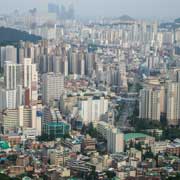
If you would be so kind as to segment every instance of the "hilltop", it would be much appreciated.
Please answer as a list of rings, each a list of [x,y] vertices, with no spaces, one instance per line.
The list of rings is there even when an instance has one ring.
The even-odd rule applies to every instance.
[[[1,44],[11,42],[18,42],[22,40],[23,41],[37,42],[38,41],[42,39],[40,36],[32,35],[26,32],[10,28],[2,27],[0,27],[0,42]]]

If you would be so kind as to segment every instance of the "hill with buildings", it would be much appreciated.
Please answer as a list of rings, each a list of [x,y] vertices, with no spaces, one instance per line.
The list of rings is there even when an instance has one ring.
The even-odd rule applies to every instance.
[[[32,35],[26,32],[10,28],[2,27],[0,27],[0,42],[1,44],[5,43],[14,42],[25,41],[36,42],[42,39],[40,36]]]

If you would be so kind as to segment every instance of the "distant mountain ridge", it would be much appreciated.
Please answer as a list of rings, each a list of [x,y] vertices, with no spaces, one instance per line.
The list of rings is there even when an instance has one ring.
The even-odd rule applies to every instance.
[[[180,18],[175,19],[173,22],[168,22],[162,23],[160,24],[160,28],[166,28],[172,30],[170,29],[175,29],[180,28]]]
[[[127,15],[123,15],[118,18],[122,21],[135,21],[135,19]]]
[[[17,30],[12,28],[0,27],[0,43],[16,42],[18,42],[22,40],[23,41],[37,42],[38,41],[42,39],[40,36],[32,35],[24,31]]]

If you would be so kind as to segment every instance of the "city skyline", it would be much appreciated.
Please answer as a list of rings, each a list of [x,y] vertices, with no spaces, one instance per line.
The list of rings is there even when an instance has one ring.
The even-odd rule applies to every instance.
[[[20,0],[14,0],[13,4],[11,0],[4,1],[0,0],[0,2],[2,5],[0,8],[1,13],[4,13],[11,12],[16,9],[20,10],[21,11],[25,11],[31,8],[36,8],[42,12],[47,11],[47,4],[50,3],[56,3],[60,5],[62,4],[67,5],[73,3],[75,8],[76,13],[76,17],[86,18],[103,17],[107,17],[120,16],[126,14],[136,18],[149,19],[164,19],[168,18],[169,19],[179,17],[178,8],[180,4],[180,1],[176,0],[173,0],[173,4],[171,0],[132,0],[134,1],[128,0],[98,0],[98,2],[94,0],[71,0],[67,1],[63,0],[60,1],[56,0],[31,0],[24,2],[26,1]]]
[[[0,10],[0,151],[0,180],[6,179],[27,180],[56,180],[60,179],[69,180],[129,180],[150,179],[163,180],[180,179],[180,17],[179,10],[180,0],[8,0],[4,1],[0,0],[1,5]]]

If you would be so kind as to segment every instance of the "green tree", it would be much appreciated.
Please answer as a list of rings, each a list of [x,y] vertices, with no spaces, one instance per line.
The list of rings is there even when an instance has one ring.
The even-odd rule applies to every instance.
[[[135,148],[140,151],[142,150],[141,143],[139,142],[135,144]]]
[[[180,129],[176,127],[169,127],[166,129],[164,129],[162,137],[162,140],[168,139],[171,140],[178,138],[180,138]]]
[[[149,158],[154,158],[154,156],[150,148],[144,155],[144,159]]]
[[[180,180],[180,173],[177,173],[175,177],[168,177],[167,180]]]
[[[4,174],[1,174],[0,172],[0,180],[21,180],[18,178],[11,178],[8,176]]]
[[[88,127],[87,134],[89,134],[91,137],[96,138],[98,137],[98,133],[96,129],[95,127],[94,129],[93,123],[90,123]]]
[[[11,154],[13,155],[9,155],[7,158],[9,161],[14,162],[16,161],[17,157],[17,155],[15,154]]]
[[[113,171],[106,171],[106,174],[109,180],[113,179],[116,175],[117,174]]]

